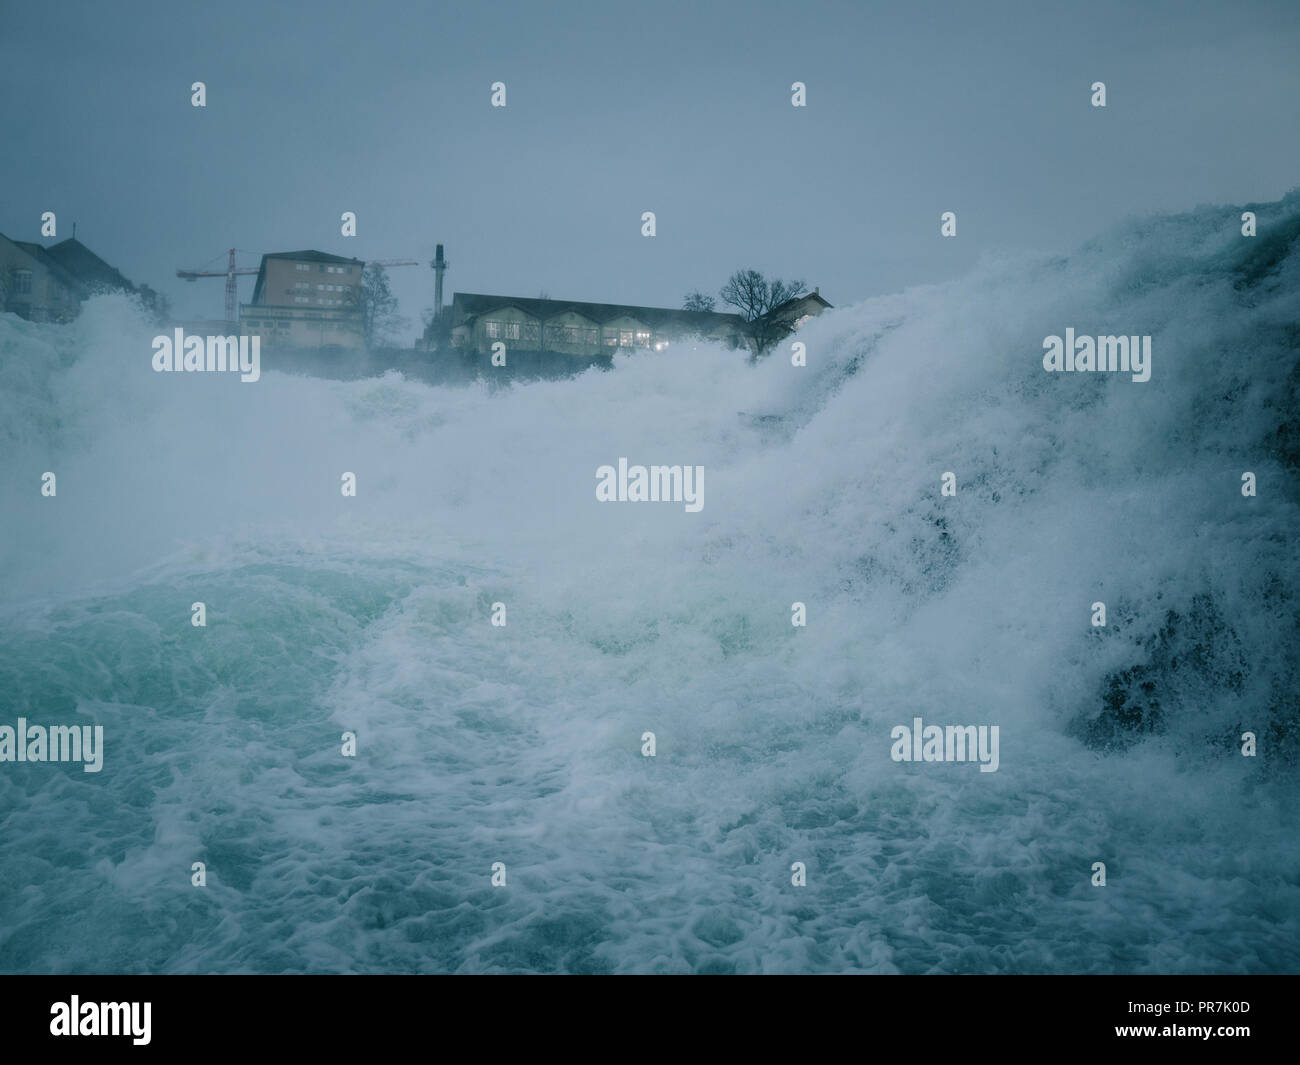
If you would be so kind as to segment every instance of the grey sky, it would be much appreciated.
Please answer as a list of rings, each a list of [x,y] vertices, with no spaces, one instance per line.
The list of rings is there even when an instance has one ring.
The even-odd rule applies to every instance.
[[[961,273],[987,248],[1070,246],[1128,214],[1276,198],[1300,181],[1300,5],[1293,2],[885,3],[393,3],[22,3],[0,0],[0,233],[37,241],[41,211],[55,210],[62,239],[77,221],[79,238],[134,280],[162,289],[181,315],[219,317],[224,292],[219,278],[187,285],[173,275],[239,247],[243,266],[264,252],[313,248],[361,258],[429,258],[440,240],[451,262],[447,298],[456,290],[675,306],[692,287],[714,292],[738,265],[803,277],[837,304]],[[413,335],[432,298],[432,272],[424,265],[391,272]],[[939,238],[939,213],[958,212],[958,239]],[[340,213],[358,212],[358,237],[340,236]],[[207,110],[190,107],[190,84],[207,83]],[[509,106],[490,108],[489,86],[505,81]],[[1090,84],[1107,83],[1108,107],[1089,106]],[[791,107],[790,84],[807,83],[808,108]],[[656,211],[658,236],[640,236],[640,214]]]

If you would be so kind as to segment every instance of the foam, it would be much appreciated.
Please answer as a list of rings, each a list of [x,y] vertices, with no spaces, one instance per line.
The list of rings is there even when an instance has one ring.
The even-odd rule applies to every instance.
[[[804,328],[807,368],[701,346],[617,359],[613,371],[498,390],[430,387],[395,375],[347,383],[284,375],[266,358],[260,382],[150,372],[149,327],[123,300],[96,298],[72,327],[36,326],[0,315],[0,504],[0,687],[4,712],[105,726],[105,768],[92,779],[54,766],[5,766],[0,790],[0,968],[11,971],[1041,971],[1228,972],[1300,970],[1300,848],[1291,825],[1296,779],[1279,746],[1296,691],[1295,337],[1300,196],[1257,209],[1261,237],[1240,238],[1233,207],[1137,222],[1056,261],[987,260],[968,278],[835,309]],[[704,511],[599,504],[593,474],[612,454],[705,466],[710,491]],[[1043,373],[1041,341],[1064,321],[1093,333],[1152,335],[1152,379]],[[1001,726],[1000,768],[892,763],[889,730],[914,719]],[[1159,727],[1088,744],[1112,678],[1137,668],[1161,693]],[[1248,727],[1269,738],[1255,761],[1225,741]],[[1109,604],[1105,634],[1087,625],[1093,600]],[[343,730],[358,732],[358,759],[337,756]],[[1240,497],[1241,471],[1259,475],[1259,497]],[[192,861],[208,863],[208,889],[190,887]],[[188,625],[194,600],[208,604],[208,629]],[[58,472],[58,497],[39,497],[44,470]],[[790,862],[807,863],[808,887],[790,887]],[[492,602],[508,604],[507,628],[487,624]],[[808,628],[790,628],[794,600],[808,604]],[[342,472],[358,474],[357,498],[339,496]],[[1108,888],[1088,884],[1096,860],[1108,863]],[[942,472],[956,473],[958,496],[939,497]],[[488,884],[496,860],[509,868],[506,890]],[[639,755],[645,730],[658,736],[656,759]]]

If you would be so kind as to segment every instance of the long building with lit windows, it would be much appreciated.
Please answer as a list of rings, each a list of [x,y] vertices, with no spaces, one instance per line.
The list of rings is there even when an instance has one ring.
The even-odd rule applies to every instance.
[[[498,296],[456,292],[450,308],[452,347],[490,356],[494,342],[505,343],[507,350],[538,351],[589,358],[637,349],[661,350],[671,343],[697,337],[743,347],[746,343],[745,322],[739,315],[721,313],[547,299]]]

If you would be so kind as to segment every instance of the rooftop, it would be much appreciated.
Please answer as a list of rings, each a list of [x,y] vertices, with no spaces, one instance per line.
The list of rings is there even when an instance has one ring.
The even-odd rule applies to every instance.
[[[735,314],[565,300],[504,296],[456,292],[453,297],[453,310],[467,319],[507,306],[514,307],[533,317],[544,320],[568,312],[574,312],[599,323],[604,323],[623,316],[633,317],[649,325],[671,322],[677,325],[715,326],[722,323],[743,324],[742,316]]]
[[[44,249],[46,254],[84,285],[90,288],[110,288],[134,291],[135,287],[126,277],[92,252],[76,238],[70,238]]]
[[[339,256],[312,250],[304,250],[293,252],[266,253],[262,259],[280,259],[326,263],[364,265],[363,260]]]

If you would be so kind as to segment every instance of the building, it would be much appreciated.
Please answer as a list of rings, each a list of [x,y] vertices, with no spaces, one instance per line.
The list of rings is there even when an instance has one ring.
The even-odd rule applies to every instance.
[[[695,338],[753,348],[758,341],[786,335],[832,306],[817,291],[786,301],[765,317],[766,329],[760,330],[737,314],[463,293],[455,293],[449,313],[452,347],[490,356],[493,343],[504,342],[508,349],[548,352],[579,357],[593,357],[630,349],[661,350],[672,342]]]
[[[498,296],[456,292],[450,308],[452,347],[490,356],[493,343],[502,342],[508,349],[546,352],[586,358],[636,349],[661,350],[670,343],[696,337],[740,346],[745,343],[745,324],[740,315],[547,299]]]
[[[142,297],[148,305],[157,310],[156,295],[146,286],[136,286],[74,237],[47,247],[32,242],[14,241],[0,235],[0,309],[36,322],[65,322],[75,318],[84,299],[101,292],[120,291]]]
[[[813,292],[788,299],[754,320],[747,322],[753,350],[760,354],[766,354],[811,319],[832,306],[820,296],[819,290],[815,288]]]
[[[790,299],[779,305],[769,313],[768,318],[787,332],[793,332],[813,317],[820,315],[825,309],[831,309],[832,305],[819,295],[819,288],[810,293]]]
[[[65,322],[76,316],[82,296],[80,287],[72,276],[38,244],[11,240],[0,234],[0,310],[13,313],[24,319],[37,322]]]
[[[261,335],[263,344],[309,348],[331,347],[360,348],[364,346],[364,331],[361,301],[361,283],[364,261],[311,250],[263,255],[251,302],[240,306],[240,330],[243,335]]]

